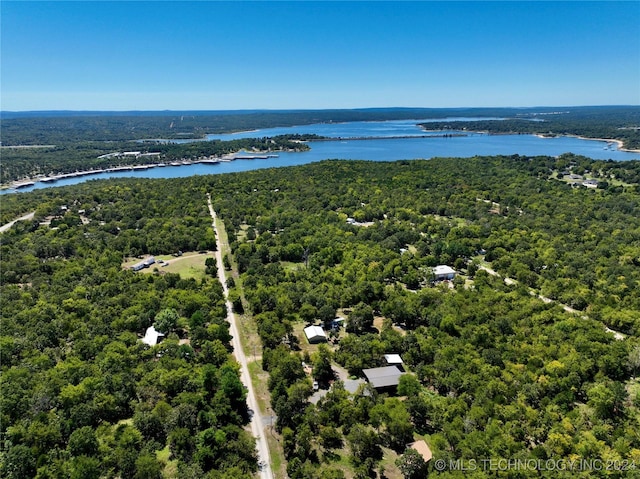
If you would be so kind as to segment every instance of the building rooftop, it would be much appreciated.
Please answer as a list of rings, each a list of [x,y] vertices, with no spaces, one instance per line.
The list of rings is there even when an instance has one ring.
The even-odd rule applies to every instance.
[[[154,326],[149,326],[146,331],[143,339],[142,337],[142,341],[150,346],[155,346],[158,342],[160,337],[164,337],[164,334],[156,330],[155,330]]]
[[[408,445],[408,447],[414,449],[422,455],[423,459],[427,462],[432,458],[432,452],[427,444],[424,440],[420,440],[412,443]]]
[[[326,339],[326,335],[322,327],[318,326],[309,326],[304,329],[304,332],[306,336],[309,340],[322,338]]]
[[[447,265],[439,265],[433,268],[433,270],[434,274],[439,275],[444,275],[455,274],[456,272],[454,269]]]
[[[369,382],[376,388],[381,388],[393,386],[397,386],[399,382],[399,378],[403,373],[395,366],[386,366],[388,367],[383,367],[367,369],[363,369],[363,373]]]
[[[403,364],[403,360],[399,354],[385,354],[384,356],[387,363],[391,365],[396,364]]]

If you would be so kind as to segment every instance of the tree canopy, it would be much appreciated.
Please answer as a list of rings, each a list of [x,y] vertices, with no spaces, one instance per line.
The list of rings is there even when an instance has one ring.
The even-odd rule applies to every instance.
[[[166,473],[166,461],[156,453],[165,449],[181,477],[244,477],[257,469],[254,441],[244,429],[249,413],[230,347],[221,283],[209,273],[200,281],[157,270],[143,274],[122,267],[123,258],[209,249],[215,244],[206,202],[207,192],[227,229],[232,255],[226,261],[240,272],[234,284],[241,289],[263,344],[262,360],[290,477],[312,478],[371,475],[382,466],[404,468],[411,475],[411,454],[396,464],[394,460],[417,435],[427,439],[436,460],[499,458],[640,460],[637,370],[640,320],[640,198],[638,188],[639,162],[619,164],[569,155],[530,158],[517,155],[387,163],[327,161],[299,167],[169,180],[104,180],[3,198],[2,215],[16,217],[35,209],[34,221],[20,221],[2,235],[0,280],[1,330],[0,420],[6,447],[0,458],[2,477],[66,476],[151,477]],[[309,357],[316,374],[326,380],[321,397],[315,397],[295,335],[305,324],[334,319],[337,310],[355,325]],[[397,395],[377,391],[366,384],[353,393],[328,370],[335,361],[356,377],[365,368],[381,366],[388,353],[401,354],[407,371]],[[564,170],[586,172],[609,183],[600,188],[573,187],[562,179]],[[139,341],[147,327],[166,318],[166,338],[153,348]],[[456,268],[456,280],[434,282],[432,267],[443,264]],[[555,477],[551,471],[535,471],[542,477]],[[605,476],[605,471],[589,471],[592,476]],[[456,478],[455,470],[440,474]]]

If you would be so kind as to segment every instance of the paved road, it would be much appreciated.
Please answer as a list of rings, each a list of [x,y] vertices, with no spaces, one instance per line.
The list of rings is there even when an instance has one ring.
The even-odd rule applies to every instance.
[[[226,302],[227,316],[227,320],[230,324],[230,332],[232,336],[232,345],[234,349],[234,354],[241,367],[240,374],[240,378],[247,389],[247,400],[249,408],[253,413],[251,417],[251,427],[253,434],[256,438],[256,445],[258,453],[258,461],[260,465],[259,474],[262,479],[273,479],[273,475],[270,464],[271,464],[267,440],[266,438],[265,417],[260,417],[258,405],[249,374],[247,359],[240,342],[240,338],[236,322],[236,318],[233,312],[231,303],[228,299],[228,289],[226,283],[226,277],[222,257],[222,247],[219,235],[215,224],[216,214],[213,208],[208,194],[208,206],[212,220],[212,226],[216,235],[217,249],[215,253],[219,279],[222,284],[224,294]]]
[[[1,233],[7,230],[13,226],[16,222],[25,220],[29,220],[33,218],[35,213],[36,212],[31,212],[4,225],[0,226],[0,233]]]

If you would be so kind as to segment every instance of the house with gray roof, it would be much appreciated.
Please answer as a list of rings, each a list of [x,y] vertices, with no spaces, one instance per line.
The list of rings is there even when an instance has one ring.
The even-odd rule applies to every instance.
[[[384,367],[380,367],[376,368],[364,369],[362,371],[369,383],[376,389],[395,389],[399,383],[399,379],[403,372],[395,366],[388,366]]]

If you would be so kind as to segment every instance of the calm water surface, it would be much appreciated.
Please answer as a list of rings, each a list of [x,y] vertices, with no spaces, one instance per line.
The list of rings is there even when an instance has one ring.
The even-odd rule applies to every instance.
[[[379,137],[410,136],[441,135],[443,132],[428,132],[419,127],[417,123],[425,123],[441,121],[454,121],[501,120],[502,118],[457,117],[457,118],[382,121],[374,122],[370,121],[365,122],[327,123],[288,127],[281,127],[228,134],[206,135],[208,140],[220,139],[225,140],[282,135],[291,134],[315,134],[331,138],[340,138]]]
[[[312,133],[338,139],[334,141],[310,142],[311,151],[302,152],[279,152],[277,158],[232,161],[215,164],[195,164],[191,165],[158,167],[145,170],[111,172],[59,180],[54,183],[37,182],[33,187],[21,188],[20,193],[42,188],[71,185],[94,179],[131,177],[146,178],[176,178],[197,175],[238,172],[273,167],[301,165],[327,159],[336,159],[382,161],[393,161],[405,159],[427,159],[435,157],[470,157],[478,155],[508,155],[517,154],[529,156],[545,155],[554,156],[569,152],[597,159],[611,159],[617,161],[640,160],[640,154],[621,151],[603,141],[584,140],[569,137],[541,138],[531,135],[491,135],[471,133],[467,136],[442,138],[439,132],[425,132],[416,123],[442,120],[401,120],[403,121],[327,123],[294,127],[284,127],[221,135],[209,135],[208,139],[230,139],[271,136],[293,133]],[[354,140],[347,138],[376,137],[376,139]],[[14,190],[2,190],[3,194],[16,192]],[[458,120],[473,120],[471,117]],[[389,138],[400,136],[410,138]],[[450,133],[468,133],[451,131]]]

